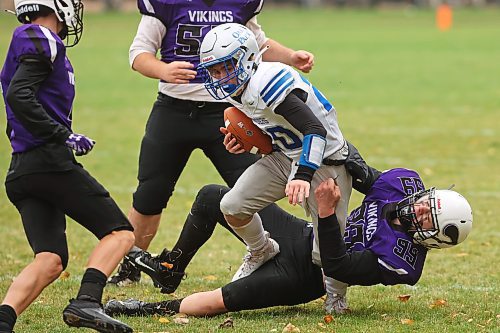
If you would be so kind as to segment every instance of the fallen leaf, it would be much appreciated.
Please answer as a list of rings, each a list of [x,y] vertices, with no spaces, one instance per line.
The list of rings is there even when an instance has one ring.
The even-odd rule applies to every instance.
[[[319,322],[318,325],[320,328],[325,329],[326,329],[326,325],[323,323]]]
[[[230,317],[229,317],[225,319],[224,322],[219,325],[219,328],[233,328],[234,326],[233,319]]]
[[[187,318],[188,316],[187,314],[183,313],[178,313],[174,315],[174,318]]]
[[[410,299],[411,295],[407,294],[403,295],[399,295],[398,297],[398,300],[402,302],[406,302]]]
[[[63,271],[60,275],[59,279],[61,280],[65,280],[69,278],[70,277],[70,273],[66,271]]]
[[[210,281],[214,281],[218,279],[215,275],[206,275],[208,276],[204,276],[203,279],[203,280]]]
[[[184,325],[189,323],[189,319],[184,317],[178,317],[173,319],[173,322],[177,324],[181,324]]]
[[[466,321],[469,323],[471,323],[473,320],[473,318],[471,318]]]
[[[334,321],[334,319],[332,315],[327,315],[325,316],[324,317],[324,322],[327,324],[332,323],[330,322]]]
[[[439,307],[447,305],[447,301],[443,299],[437,299],[439,300],[435,300],[431,305],[430,303],[429,308],[430,308],[433,309],[431,308]]]
[[[290,323],[288,323],[284,328],[282,331],[282,333],[286,333],[290,332],[295,333],[299,333],[300,331],[300,329],[292,324]]]
[[[412,325],[414,324],[414,320],[408,319],[401,319],[401,323],[404,325]]]
[[[161,316],[158,320],[159,322],[165,324],[170,322],[171,321],[166,318],[162,317]]]

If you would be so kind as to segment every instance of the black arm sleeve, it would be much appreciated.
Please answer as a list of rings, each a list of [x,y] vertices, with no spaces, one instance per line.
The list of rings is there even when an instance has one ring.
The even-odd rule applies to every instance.
[[[307,93],[299,89],[295,89],[286,96],[282,103],[275,108],[275,113],[284,117],[290,124],[304,135],[315,134],[320,136],[326,138],[327,131],[311,110],[305,103],[307,99]],[[293,179],[299,179],[311,182],[314,174],[315,170],[309,167],[300,165]]]
[[[284,117],[290,124],[304,135],[315,134],[326,138],[327,132],[324,127],[304,101],[307,99],[307,93],[299,89],[295,89],[285,97],[282,103],[275,108],[275,113]]]
[[[322,264],[325,275],[345,283],[352,285],[374,285],[382,282],[380,268],[378,264],[378,258],[369,250],[360,251],[348,253],[340,230],[340,226],[338,222],[335,213],[325,218],[319,218],[318,225],[318,231],[320,254]]]
[[[53,119],[48,115],[46,111],[36,98],[36,94],[40,87],[51,72],[51,66],[44,60],[33,57],[27,57],[22,60],[11,81],[6,94],[6,100],[16,117],[26,129],[36,137],[46,141],[64,143],[67,138],[71,133],[70,130]]]

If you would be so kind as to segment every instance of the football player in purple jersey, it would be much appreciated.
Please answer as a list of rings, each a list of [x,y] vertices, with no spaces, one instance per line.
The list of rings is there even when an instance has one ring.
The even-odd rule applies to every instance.
[[[230,154],[222,144],[224,136],[218,130],[224,124],[223,110],[231,104],[213,99],[204,87],[202,77],[197,71],[199,60],[199,48],[204,37],[213,27],[230,22],[243,24],[253,31],[257,38],[258,46],[268,51],[264,54],[265,61],[280,61],[307,73],[313,68],[314,56],[304,50],[294,51],[267,37],[256,19],[264,4],[264,0],[230,0],[226,1],[198,0],[180,2],[171,0],[138,0],[138,9],[142,16],[136,35],[130,48],[129,58],[132,69],[147,77],[159,80],[158,95],[150,114],[141,144],[138,171],[138,186],[133,195],[133,203],[128,216],[135,229],[136,246],[124,260],[118,272],[107,282],[122,286],[140,280],[140,272],[134,265],[147,266],[147,262],[135,257],[140,249],[147,250],[158,229],[162,213],[193,150],[201,149],[210,160],[226,183],[232,187],[243,171],[257,160],[257,156],[248,153],[237,155]]]
[[[458,193],[450,190],[425,189],[421,178],[415,171],[399,168],[381,172],[364,164],[360,166],[360,157],[353,161],[350,154],[345,164],[355,179],[362,179],[362,186],[354,187],[364,192],[365,196],[360,206],[352,211],[348,218],[345,232],[342,236],[336,213],[336,207],[341,197],[340,188],[333,179],[327,179],[318,186],[314,193],[318,202],[319,224],[319,243],[323,269],[313,264],[311,255],[313,232],[311,224],[289,214],[273,203],[260,212],[265,229],[272,233],[281,250],[274,259],[265,263],[250,275],[212,291],[195,293],[184,298],[148,303],[132,299],[124,301],[112,300],[106,304],[105,311],[111,315],[123,314],[130,315],[174,314],[179,312],[196,316],[212,315],[226,312],[305,303],[323,296],[329,289],[323,285],[323,274],[348,284],[368,286],[378,284],[388,285],[403,284],[414,285],[420,279],[428,249],[451,247],[464,241],[472,229],[472,210],[466,199]],[[219,206],[221,199],[229,189],[218,185],[208,185],[200,191],[187,218],[181,235],[171,252],[165,251],[161,256],[153,257],[158,271],[168,272],[172,275],[169,281],[162,281],[169,292],[175,291],[187,265],[197,251],[209,238],[218,223],[234,234],[224,218]],[[338,311],[339,304],[326,302],[325,310],[329,312],[346,312],[347,304],[343,304]],[[335,301],[335,295],[326,298]]]
[[[0,306],[0,333],[11,333],[18,317],[50,283],[57,279],[68,263],[68,249],[66,235],[66,214],[95,235],[99,240],[88,261],[78,294],[63,311],[63,319],[69,326],[90,328],[103,332],[133,332],[130,327],[106,315],[101,304],[103,289],[109,276],[134,243],[133,228],[107,191],[75,160],[74,153],[78,156],[88,154],[96,143],[91,138],[72,132],[72,113],[75,94],[75,78],[72,66],[66,54],[66,47],[78,44],[83,31],[83,3],[79,0],[15,0],[16,17],[23,24],[14,30],[11,43],[0,76],[7,117],[7,135],[12,145],[12,157],[5,183],[8,198],[18,209],[28,241],[34,253],[34,259],[13,281]]]

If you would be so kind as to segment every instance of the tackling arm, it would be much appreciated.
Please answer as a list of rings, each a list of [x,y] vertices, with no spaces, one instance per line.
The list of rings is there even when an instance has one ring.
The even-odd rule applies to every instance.
[[[351,285],[372,285],[382,283],[378,259],[371,251],[367,250],[348,253],[341,233],[339,224],[336,215],[333,214],[327,217],[319,218],[318,227],[318,232],[321,260],[325,275]]]

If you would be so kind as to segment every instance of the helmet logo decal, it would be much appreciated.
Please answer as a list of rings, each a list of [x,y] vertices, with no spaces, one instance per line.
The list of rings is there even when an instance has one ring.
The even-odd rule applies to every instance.
[[[32,12],[36,12],[40,11],[40,8],[38,4],[33,4],[31,5],[26,5],[16,8],[16,13],[18,16],[27,13]]]

